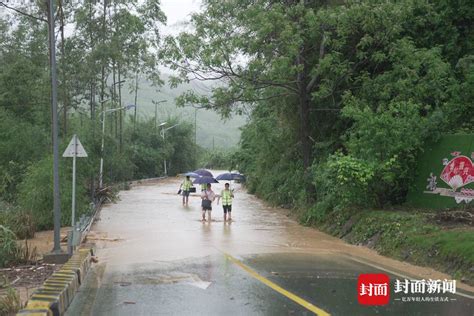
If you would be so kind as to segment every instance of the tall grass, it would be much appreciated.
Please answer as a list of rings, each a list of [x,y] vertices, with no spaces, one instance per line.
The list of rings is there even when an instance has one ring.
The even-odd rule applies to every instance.
[[[5,277],[2,283],[6,289],[4,290],[0,288],[1,292],[0,293],[0,315],[15,315],[22,307],[21,301],[19,296],[15,289],[11,287]]]

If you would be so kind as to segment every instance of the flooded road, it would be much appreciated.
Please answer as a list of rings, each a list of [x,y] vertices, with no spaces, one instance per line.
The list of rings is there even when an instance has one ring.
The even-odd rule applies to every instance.
[[[222,208],[213,203],[213,222],[201,222],[200,197],[191,194],[188,207],[181,206],[181,199],[176,193],[182,179],[171,178],[151,184],[135,186],[131,190],[120,192],[120,202],[104,206],[97,222],[88,237],[88,241],[95,243],[99,262],[90,273],[68,312],[69,315],[309,315],[316,313],[322,315],[474,315],[473,289],[458,283],[458,291],[462,294],[420,295],[426,297],[440,296],[448,301],[406,302],[405,297],[414,295],[393,292],[395,279],[451,279],[446,275],[427,268],[417,267],[380,256],[370,249],[351,245],[311,228],[303,227],[287,216],[289,211],[269,207],[234,184],[233,222],[224,222]],[[357,303],[357,280],[360,273],[386,273],[391,279],[390,304],[382,306],[364,306]],[[223,183],[212,185],[217,194],[223,189]]]

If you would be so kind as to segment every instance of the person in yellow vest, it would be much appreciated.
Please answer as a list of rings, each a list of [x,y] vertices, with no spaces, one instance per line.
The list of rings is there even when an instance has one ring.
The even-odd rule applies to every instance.
[[[188,206],[188,202],[190,191],[191,186],[192,188],[192,183],[189,176],[186,176],[185,180],[183,182],[180,187],[181,190],[182,188],[183,206]]]
[[[229,183],[225,183],[225,189],[221,191],[221,195],[219,197],[218,195],[217,205],[219,205],[219,200],[222,199],[222,203],[224,214],[224,221],[232,221],[231,215],[232,207],[232,200],[234,197],[233,191],[232,191],[228,188],[230,187]],[[228,217],[227,219],[227,215],[228,213]]]

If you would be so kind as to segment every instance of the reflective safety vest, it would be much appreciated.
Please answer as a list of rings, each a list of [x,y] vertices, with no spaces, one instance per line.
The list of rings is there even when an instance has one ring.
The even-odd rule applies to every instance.
[[[192,185],[192,182],[189,180],[185,179],[183,183],[183,190],[185,191],[189,191]]]
[[[232,192],[229,190],[224,190],[221,192],[222,204],[223,205],[232,205]]]

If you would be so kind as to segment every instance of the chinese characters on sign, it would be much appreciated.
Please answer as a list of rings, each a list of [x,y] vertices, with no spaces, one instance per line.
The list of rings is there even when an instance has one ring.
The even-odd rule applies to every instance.
[[[474,199],[474,190],[463,188],[465,186],[474,182],[474,165],[471,159],[466,156],[460,155],[460,152],[454,152],[450,154],[455,157],[449,161],[445,158],[443,161],[444,168],[441,173],[440,178],[452,189],[437,187],[436,177],[432,172],[427,180],[428,182],[425,193],[438,194],[442,196],[449,196],[454,197],[457,203],[463,202],[468,203]],[[471,156],[474,156],[474,152]]]
[[[394,293],[415,294],[423,294],[427,293],[432,294],[450,293],[455,294],[456,292],[456,281],[454,280],[425,280],[411,280],[405,279],[403,282],[397,279],[394,286]]]
[[[390,281],[388,275],[384,274],[360,274],[358,281],[358,300],[360,304],[365,305],[385,305],[389,303],[390,289]]]

